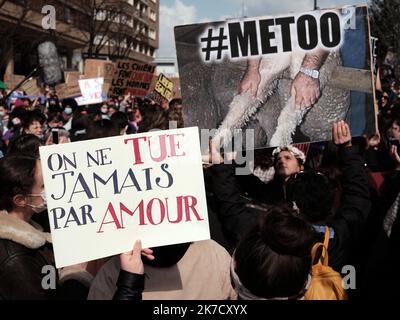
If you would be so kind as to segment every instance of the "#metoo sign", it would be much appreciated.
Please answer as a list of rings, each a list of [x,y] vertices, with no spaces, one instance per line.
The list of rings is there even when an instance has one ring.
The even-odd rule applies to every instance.
[[[153,247],[209,239],[210,235],[201,158],[199,135],[196,127],[174,130],[160,131],[143,134],[122,136],[66,144],[41,147],[40,151],[56,264],[57,268],[118,254],[131,250],[135,239],[141,239],[144,247]]]

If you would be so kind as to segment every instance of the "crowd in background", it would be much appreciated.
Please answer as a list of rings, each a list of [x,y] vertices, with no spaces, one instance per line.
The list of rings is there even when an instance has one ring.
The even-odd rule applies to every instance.
[[[177,126],[183,127],[182,104],[181,99],[175,99],[170,102],[159,105],[149,97],[139,98],[128,95],[110,99],[101,104],[86,106],[79,106],[74,98],[60,100],[53,88],[45,87],[43,96],[33,99],[20,92],[20,98],[12,98],[0,105],[0,118],[1,156],[6,155],[11,142],[20,136],[28,134],[32,134],[39,138],[41,143],[47,145],[52,144],[52,138],[51,131],[57,128],[62,142],[72,141],[71,142],[100,137],[99,126],[109,131],[110,135],[119,134],[128,134],[145,132],[153,128],[168,129],[168,121],[175,121]],[[7,91],[3,90],[0,97],[6,97]]]
[[[153,252],[155,259],[143,259],[148,280],[133,278],[127,273],[122,278],[119,272],[122,266],[119,257],[113,257],[75,268],[80,272],[76,272],[67,269],[60,273],[63,290],[57,297],[100,299],[141,299],[159,299],[303,299],[312,285],[311,250],[314,244],[319,241],[328,243],[329,265],[340,274],[346,266],[353,265],[357,273],[357,286],[347,291],[349,299],[382,298],[393,298],[399,282],[397,267],[399,260],[400,218],[397,213],[399,206],[400,174],[400,85],[391,66],[381,68],[381,86],[377,89],[378,122],[379,130],[376,134],[352,139],[349,126],[342,121],[333,125],[331,142],[277,148],[256,151],[252,174],[245,176],[234,175],[236,164],[224,164],[220,153],[211,147],[209,157],[217,164],[204,168],[211,235],[214,240],[155,248]],[[43,88],[43,96],[33,99],[22,95],[0,105],[0,180],[0,208],[9,214],[0,214],[0,299],[31,298],[50,298],[40,287],[40,275],[32,275],[28,272],[17,274],[13,271],[16,265],[23,269],[55,263],[45,234],[49,229],[47,214],[38,214],[46,209],[40,196],[43,191],[37,165],[40,145],[64,143],[128,134],[146,132],[153,129],[168,129],[172,120],[178,129],[184,127],[182,101],[178,99],[159,105],[151,97],[139,98],[129,95],[117,97],[98,105],[78,106],[74,99],[59,100],[53,88]],[[35,233],[28,227],[36,224],[37,236],[45,242],[32,245],[8,235],[1,225],[17,223],[8,216],[17,216],[29,224],[20,227]],[[28,251],[29,259],[10,262],[10,247],[22,256]],[[23,278],[22,274],[31,280],[31,289]],[[125,291],[116,295],[117,288]],[[42,259],[44,249],[48,258]]]

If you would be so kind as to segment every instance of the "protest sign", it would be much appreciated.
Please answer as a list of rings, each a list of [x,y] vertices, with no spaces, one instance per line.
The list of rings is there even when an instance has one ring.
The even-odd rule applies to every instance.
[[[81,74],[80,72],[76,71],[65,71],[64,73],[65,83],[70,84],[77,84],[82,75]]]
[[[160,74],[157,79],[154,90],[157,93],[162,97],[169,102],[173,97],[173,90],[174,86],[173,82],[164,75]]]
[[[22,75],[17,75],[13,74],[6,77],[5,75],[4,80],[4,82],[8,89],[12,89],[19,83],[26,78]]]
[[[55,86],[56,92],[59,99],[73,98],[81,96],[81,92],[79,84],[79,79],[80,79],[82,75],[77,71],[65,71],[64,74],[65,83],[59,84]]]
[[[60,99],[64,99],[68,98],[77,97],[81,96],[81,91],[79,86],[79,82],[75,83],[77,84],[69,84],[65,83],[57,85],[56,85],[55,89],[58,97]]]
[[[153,247],[209,239],[209,227],[200,149],[198,128],[180,129],[106,138],[102,139],[41,147],[40,154],[56,264],[57,268],[113,255],[131,250],[135,239],[141,239],[144,247]],[[190,175],[190,184],[186,181]]]
[[[115,68],[114,63],[111,61],[95,59],[86,59],[85,62],[85,68],[84,73],[86,78],[104,78],[103,89],[103,93],[108,93],[114,76]]]
[[[135,96],[142,97],[146,96],[149,91],[153,76],[156,66],[152,64],[145,64],[137,62],[129,61],[118,61],[116,64],[116,70],[111,84],[110,91],[110,95],[124,95],[129,93]]]
[[[35,78],[31,78],[22,85],[21,88],[24,92],[25,91],[28,96],[39,96],[40,94],[40,89],[37,85],[37,81]]]
[[[81,93],[82,93],[82,97],[75,98],[79,105],[88,105],[100,103],[107,100],[107,96],[103,92],[103,88],[104,78],[96,78],[92,79],[85,79],[79,80],[79,84]]]
[[[109,80],[111,82],[112,79],[114,74],[114,65],[112,61],[93,59],[89,59],[85,60],[85,69],[84,71],[85,77],[90,78],[97,78],[102,77],[106,80],[105,81]]]
[[[217,129],[213,139],[220,145],[230,142],[235,129],[252,129],[255,137],[254,148],[261,148],[298,143],[330,140],[333,122],[345,120],[351,125],[353,137],[376,132],[374,100],[367,6],[349,6],[342,8],[301,13],[240,19],[175,27],[175,36],[185,118],[185,124],[189,126],[197,125],[204,129]],[[345,83],[347,87],[337,85]]]

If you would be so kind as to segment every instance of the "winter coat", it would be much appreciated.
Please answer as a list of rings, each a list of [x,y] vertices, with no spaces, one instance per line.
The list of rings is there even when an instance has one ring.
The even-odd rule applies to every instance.
[[[66,267],[59,271],[59,275],[55,267],[53,249],[51,243],[51,235],[42,231],[40,226],[32,221],[29,223],[1,211],[0,214],[0,300],[36,300],[59,299],[85,299],[87,295],[89,285],[92,279],[91,275],[85,271],[71,267]]]
[[[333,237],[330,241],[328,250],[329,256],[329,265],[341,273],[342,267],[348,263],[352,252],[359,238],[370,210],[371,202],[370,203],[368,181],[363,159],[359,154],[357,146],[348,148],[339,148],[339,154],[343,174],[342,189],[342,198],[339,207],[334,216],[325,223],[334,231],[331,233]],[[240,194],[240,186],[234,174],[234,165],[213,165],[211,168],[213,176],[213,189],[216,197],[219,203],[218,215],[223,229],[225,231],[226,237],[237,244],[245,232],[252,227],[257,220],[257,213],[253,210],[249,210],[245,200]],[[323,240],[324,232],[324,228],[320,228],[320,232],[317,233],[318,240]]]
[[[225,249],[212,240],[207,240],[192,243],[179,261],[170,266],[160,267],[151,266],[146,264],[144,266],[144,271],[146,275],[146,284],[143,293],[143,300],[223,300],[236,298],[236,294],[231,286],[230,275],[230,267],[231,257]],[[115,294],[117,290],[116,284],[120,271],[120,261],[119,256],[115,256],[107,262],[97,274],[91,286],[88,298],[90,300],[108,300],[115,299]],[[155,258],[154,262],[160,259],[155,252],[154,254]]]

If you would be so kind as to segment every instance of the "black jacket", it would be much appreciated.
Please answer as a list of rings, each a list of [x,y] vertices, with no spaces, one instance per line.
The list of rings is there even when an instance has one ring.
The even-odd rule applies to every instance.
[[[87,272],[77,271],[70,269],[68,275],[60,281],[56,267],[55,269],[53,250],[50,240],[50,235],[35,228],[30,224],[1,212],[0,215],[0,300],[41,300],[64,299],[84,300],[87,296],[91,277]],[[53,282],[55,287],[51,288]],[[63,270],[67,271],[67,267]]]
[[[331,240],[329,246],[329,264],[336,270],[340,272],[343,266],[349,263],[349,258],[356,242],[357,242],[370,210],[370,202],[367,175],[362,157],[359,155],[357,146],[356,147],[340,148],[339,153],[343,174],[342,190],[343,190],[340,206],[334,217],[327,221],[327,225],[333,228],[335,235]],[[240,188],[237,180],[234,174],[234,165],[215,165],[210,168],[213,174],[213,190],[219,202],[219,208],[218,212],[220,220],[227,237],[233,242],[237,244],[244,232],[254,225],[257,219],[257,212],[248,210],[246,206],[246,201],[240,194]],[[324,234],[318,234],[319,240],[322,240]]]
[[[122,270],[121,269],[117,282],[117,290],[113,297],[113,300],[142,300],[142,293],[144,289],[145,276],[142,274],[138,274],[132,273]]]

